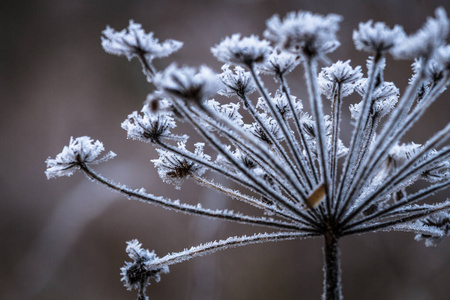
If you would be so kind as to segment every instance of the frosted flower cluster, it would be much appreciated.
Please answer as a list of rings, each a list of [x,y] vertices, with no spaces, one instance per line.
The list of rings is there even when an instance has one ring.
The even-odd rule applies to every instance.
[[[267,30],[263,33],[267,39],[275,43],[282,48],[292,53],[298,53],[307,56],[319,56],[334,51],[340,44],[335,36],[339,28],[339,23],[342,19],[342,17],[334,14],[330,14],[326,16],[316,15],[309,12],[301,12],[290,12],[282,21],[277,14],[267,21]]]
[[[135,239],[128,242],[127,243],[126,251],[133,262],[127,262],[121,269],[122,280],[129,291],[135,288],[138,292],[138,300],[145,300],[149,298],[145,294],[146,287],[150,284],[150,279],[154,279],[156,282],[160,282],[160,274],[168,273],[170,269],[166,266],[159,268],[153,268],[149,267],[157,258],[155,253],[142,248],[142,244],[137,240]]]
[[[159,43],[158,39],[154,38],[153,33],[145,33],[140,24],[135,23],[131,20],[127,29],[118,32],[108,26],[103,32],[102,38],[102,45],[105,51],[111,54],[125,56],[130,60],[135,57],[144,58],[149,63],[156,58],[166,57],[177,51],[182,47],[183,43],[175,40],[167,40],[162,43]]]
[[[355,46],[358,50],[365,51],[370,53],[379,54],[386,52],[394,48],[396,45],[401,43],[405,37],[405,34],[402,27],[397,25],[393,29],[389,29],[385,24],[381,22],[376,22],[374,25],[372,20],[368,21],[368,22],[359,24],[359,28],[353,32],[353,38]]]
[[[324,67],[320,73],[318,78],[319,90],[321,93],[329,99],[332,100],[338,92],[337,89],[338,85],[340,88],[339,94],[340,93],[341,97],[346,97],[353,93],[358,81],[363,77],[360,65],[353,69],[350,65],[350,61],[349,60],[345,62],[339,61],[329,67]]]
[[[215,95],[220,87],[218,76],[209,67],[203,66],[198,69],[191,67],[179,67],[175,64],[172,64],[162,72],[155,75],[154,82],[155,86],[158,87],[162,94],[166,95],[168,97],[178,97],[183,99],[186,101],[202,102]]]
[[[211,49],[211,51],[218,60],[225,63],[231,63],[241,65],[259,64],[264,63],[271,52],[272,49],[268,41],[259,39],[255,36],[245,37],[241,38],[240,34],[235,34],[230,37],[226,37],[222,42]]]
[[[85,136],[76,138],[71,137],[68,146],[64,146],[63,150],[53,159],[49,157],[46,161],[47,167],[45,173],[48,179],[63,176],[70,176],[83,165],[96,164],[103,162],[115,157],[115,153],[111,151],[109,152],[101,158],[98,157],[104,150],[103,142],[92,140],[90,137]]]
[[[137,240],[129,241],[126,251],[133,260],[122,268],[122,280],[127,288],[137,290],[139,299],[147,299],[146,290],[151,278],[160,281],[160,274],[168,273],[168,266],[229,248],[259,243],[321,237],[324,241],[324,281],[323,300],[342,300],[342,291],[339,240],[351,235],[382,231],[402,231],[415,233],[417,240],[424,240],[427,246],[434,246],[449,234],[450,198],[440,202],[423,200],[450,187],[450,122],[421,145],[404,139],[406,134],[445,90],[450,81],[450,47],[446,43],[450,23],[444,10],[438,7],[435,18],[429,18],[418,33],[408,36],[399,25],[391,29],[382,23],[370,21],[359,25],[352,35],[356,49],[369,53],[365,70],[359,66],[351,66],[351,60],[341,60],[319,67],[339,45],[337,34],[342,17],[332,14],[323,16],[301,11],[288,13],[284,19],[276,15],[268,20],[263,40],[254,35],[247,37],[236,34],[227,37],[211,48],[212,55],[225,64],[218,73],[206,66],[196,67],[180,66],[174,63],[159,71],[151,64],[154,59],[169,55],[181,47],[181,43],[168,40],[161,44],[132,20],[128,29],[117,32],[108,27],[103,33],[102,44],[106,52],[131,58],[138,57],[148,79],[155,89],[148,97],[141,111],[132,112],[121,125],[130,139],[155,145],[159,157],[151,160],[163,181],[181,189],[184,181],[190,180],[204,187],[253,207],[257,213],[242,213],[226,209],[216,210],[155,195],[142,188],[133,189],[116,183],[98,173],[90,166],[115,156],[112,152],[99,159],[104,145],[87,137],[74,138],[55,159],[47,158],[47,178],[70,175],[79,169],[88,177],[127,197],[185,213],[267,228],[270,232],[238,236],[202,244],[159,258],[152,252],[143,249]],[[386,55],[413,60],[408,88],[401,92],[394,83],[385,80]],[[296,67],[304,69],[305,86],[308,92],[307,99],[301,99],[290,93],[290,77]],[[340,128],[344,121],[353,127],[350,141],[342,139]],[[263,75],[271,75],[278,86],[273,91],[266,88]],[[196,130],[195,138],[182,133],[188,124]],[[352,120],[342,120],[342,109],[350,109]],[[427,186],[420,189],[409,189],[418,182]],[[221,181],[212,179],[212,175],[224,177]],[[304,100],[309,104],[309,111],[304,108]]]

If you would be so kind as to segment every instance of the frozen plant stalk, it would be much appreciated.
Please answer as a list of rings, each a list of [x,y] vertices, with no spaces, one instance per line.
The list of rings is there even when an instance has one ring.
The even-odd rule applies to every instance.
[[[324,283],[323,300],[342,299],[339,240],[348,235],[382,231],[404,231],[416,233],[416,240],[425,240],[426,246],[433,246],[450,234],[450,199],[440,203],[420,204],[422,200],[450,186],[450,123],[423,144],[402,143],[401,139],[446,88],[450,74],[450,46],[445,44],[449,28],[449,21],[444,10],[439,8],[418,32],[408,36],[399,25],[391,29],[382,23],[362,22],[352,35],[356,48],[369,54],[366,76],[360,66],[352,67],[349,60],[330,64],[327,55],[339,46],[336,35],[341,17],[333,14],[322,16],[304,12],[290,13],[283,19],[276,15],[268,20],[263,40],[256,36],[244,37],[238,34],[227,37],[211,49],[213,55],[224,64],[221,75],[205,66],[199,68],[183,67],[172,64],[164,70],[157,70],[152,63],[154,59],[167,56],[181,48],[182,42],[170,40],[161,43],[131,20],[128,29],[117,32],[109,27],[103,32],[102,45],[107,52],[140,60],[145,77],[155,88],[140,112],[133,112],[122,124],[129,138],[154,144],[160,157],[152,160],[162,180],[180,189],[184,180],[192,180],[203,186],[260,209],[263,216],[253,216],[227,210],[213,210],[154,195],[142,189],[131,189],[105,178],[93,169],[92,165],[116,156],[111,152],[99,160],[103,144],[88,137],[71,138],[70,142],[56,158],[47,158],[47,177],[69,176],[79,169],[90,179],[100,183],[130,198],[191,214],[270,228],[273,232],[233,237],[200,245],[162,257],[143,249],[137,240],[128,242],[127,252],[132,260],[122,268],[122,280],[127,288],[137,290],[139,299],[147,299],[145,292],[151,278],[159,282],[161,274],[168,272],[170,265],[228,248],[260,243],[317,237],[324,237]],[[399,59],[413,59],[413,74],[402,96],[394,83],[384,81],[385,58],[388,53]],[[301,63],[304,69],[311,113],[304,111],[301,100],[291,95],[286,76]],[[361,102],[350,106],[354,129],[348,149],[340,139],[342,100],[356,91],[361,97]],[[177,135],[172,132],[180,121],[191,124],[203,139],[190,151],[187,146],[188,135]],[[261,74],[272,75],[280,87],[271,93],[264,87]],[[411,194],[407,188],[421,179],[430,183],[428,187]],[[207,177],[213,171],[228,179],[228,187]],[[218,94],[238,101],[224,104],[212,98]],[[331,116],[324,114],[322,105],[330,100]],[[252,119],[251,123],[245,123],[242,113]],[[328,64],[318,73],[318,63]],[[238,190],[230,187],[231,182],[242,187]],[[254,92],[259,92],[259,98],[252,98]]]

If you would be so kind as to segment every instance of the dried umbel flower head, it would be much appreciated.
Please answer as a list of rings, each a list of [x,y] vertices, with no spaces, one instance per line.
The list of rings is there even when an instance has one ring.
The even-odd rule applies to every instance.
[[[147,300],[148,298],[145,294],[146,288],[150,283],[150,279],[154,279],[158,283],[160,280],[160,274],[169,273],[169,266],[163,266],[155,268],[148,267],[157,259],[158,259],[155,253],[142,248],[142,244],[137,240],[135,239],[127,242],[126,251],[133,262],[127,262],[121,269],[122,280],[129,291],[135,288],[138,292],[138,300]]]
[[[328,99],[333,100],[337,93],[339,92],[341,97],[346,97],[353,93],[357,83],[363,76],[360,65],[353,69],[350,65],[350,60],[345,62],[339,61],[333,64],[332,66],[323,68],[319,75],[318,79],[319,89],[321,94],[325,95]]]
[[[264,40],[261,40],[256,36],[245,37],[241,38],[240,34],[235,34],[230,37],[226,37],[222,42],[211,49],[212,54],[220,61],[226,63],[248,66],[255,64],[260,64],[264,63],[272,50],[268,41]]]
[[[449,32],[449,20],[445,11],[443,8],[438,8],[435,12],[436,18],[429,18],[422,28],[416,33],[410,36],[401,39],[391,51],[395,58],[405,59],[424,58],[429,59],[433,57],[438,48],[444,45]]]
[[[131,19],[128,28],[118,32],[108,26],[102,33],[102,46],[106,52],[116,55],[125,56],[130,60],[136,56],[141,62],[143,66],[143,71],[147,76],[148,81],[151,81],[155,73],[152,63],[153,59],[158,58],[166,57],[179,50],[183,45],[183,43],[175,40],[167,40],[162,43],[159,43],[158,39],[153,37],[153,31],[147,34],[142,28],[141,24],[136,24]]]
[[[208,99],[216,94],[220,87],[220,82],[217,75],[209,67],[203,66],[198,69],[191,67],[179,67],[175,64],[171,64],[162,72],[157,74],[154,79],[155,86],[160,90],[162,94],[168,97],[175,97],[183,99],[185,101],[191,102],[199,104]]]
[[[109,152],[101,158],[98,157],[104,150],[102,142],[93,140],[86,136],[75,138],[71,137],[70,140],[69,145],[64,147],[62,152],[60,153],[53,159],[49,157],[46,161],[47,165],[47,169],[45,172],[48,179],[63,176],[70,176],[84,165],[91,165],[100,163],[113,158],[117,155],[111,151]]]
[[[274,49],[268,58],[266,63],[260,66],[259,70],[263,73],[276,76],[275,79],[277,80],[279,76],[284,76],[289,73],[293,71],[295,67],[297,67],[301,62],[301,57],[287,52],[281,51]]]
[[[356,49],[374,54],[381,54],[389,51],[396,46],[397,43],[401,42],[405,35],[402,27],[397,25],[393,29],[389,29],[385,24],[381,22],[376,22],[374,25],[372,20],[368,21],[368,22],[359,24],[359,28],[353,32],[353,38],[355,45]]]
[[[131,114],[128,117],[121,125],[123,129],[127,131],[127,138],[141,141],[154,143],[160,141],[162,139],[181,140],[185,140],[187,136],[178,136],[171,133],[170,130],[176,127],[176,122],[170,111],[164,111],[164,107],[167,100],[163,99],[157,100],[163,103],[157,105],[162,106],[157,112],[153,112],[149,105],[144,105],[140,113],[135,111]]]
[[[237,95],[241,98],[248,96],[257,90],[252,77],[251,76],[250,72],[245,71],[245,69],[239,66],[234,66],[234,72],[231,70],[229,65],[225,64],[222,68],[222,72],[220,75],[220,79],[224,85],[223,89],[219,90],[218,94],[228,97],[233,97]]]
[[[318,62],[339,45],[336,35],[341,17],[334,15],[322,16],[304,12],[290,12],[284,19],[274,16],[267,23],[266,37],[275,44],[275,49],[266,41],[253,36],[243,38],[238,34],[226,38],[211,50],[218,60],[226,63],[218,76],[209,67],[191,68],[171,64],[164,70],[155,70],[150,62],[157,54],[146,56],[132,47],[131,41],[148,39],[148,44],[152,44],[151,36],[145,35],[136,24],[121,33],[111,33],[106,45],[138,55],[146,74],[155,88],[141,112],[133,112],[122,124],[129,138],[150,143],[156,147],[160,158],[152,160],[162,180],[180,189],[184,181],[188,180],[261,210],[259,215],[205,208],[200,204],[192,205],[121,185],[105,178],[89,166],[113,157],[111,152],[102,159],[98,158],[103,149],[102,144],[87,137],[73,139],[56,158],[47,160],[47,178],[70,175],[78,168],[90,178],[127,197],[190,214],[269,228],[274,232],[231,237],[193,247],[158,258],[154,253],[143,249],[137,239],[128,243],[127,252],[133,260],[121,268],[125,287],[138,290],[138,299],[146,299],[145,291],[151,279],[160,280],[160,274],[168,272],[168,266],[225,249],[258,243],[317,237],[324,238],[324,300],[342,300],[339,240],[350,235],[381,231],[400,231],[415,232],[417,240],[425,240],[426,245],[434,245],[449,234],[449,219],[450,199],[437,203],[419,203],[424,199],[450,186],[450,123],[421,145],[412,142],[401,143],[406,133],[445,90],[450,80],[450,48],[444,45],[449,23],[443,9],[437,9],[435,19],[429,19],[422,30],[414,36],[406,37],[399,26],[389,29],[382,23],[364,22],[353,35],[357,49],[369,52],[366,75],[359,66],[352,67],[349,60],[327,65],[319,73]],[[396,85],[383,79],[388,52],[404,58],[414,57],[413,75],[406,90],[401,95]],[[301,62],[304,68],[310,113],[305,110],[301,101],[290,92],[287,75]],[[350,107],[354,122],[347,120],[354,128],[349,144],[345,146],[340,134],[343,99],[355,91],[359,101]],[[178,121],[193,127],[203,142],[192,142],[187,135],[176,135],[186,126],[175,126]],[[272,92],[266,88],[261,74],[272,74],[279,87]],[[408,188],[420,180],[429,185],[414,192]],[[212,180],[212,174],[223,176],[223,180]],[[324,113],[324,105],[330,105],[330,115]],[[228,98],[214,98],[218,92]],[[322,100],[322,94],[332,101]],[[234,96],[237,102],[227,102]]]
[[[200,176],[204,174],[206,170],[202,165],[196,164],[182,156],[162,149],[156,149],[160,156],[159,158],[152,161],[157,169],[159,174],[163,181],[174,184],[179,189],[184,181],[186,179],[190,176]],[[197,157],[207,160],[211,160],[209,156],[203,153],[204,143],[195,143],[195,150],[193,154]],[[179,141],[178,146],[181,152],[187,152],[185,143]]]
[[[283,49],[295,54],[300,54],[306,56],[320,56],[333,51],[340,45],[336,37],[336,33],[339,28],[339,23],[343,17],[333,14],[323,16],[301,11],[302,12],[290,12],[282,21],[277,14],[267,21],[267,27],[264,36],[278,45]]]

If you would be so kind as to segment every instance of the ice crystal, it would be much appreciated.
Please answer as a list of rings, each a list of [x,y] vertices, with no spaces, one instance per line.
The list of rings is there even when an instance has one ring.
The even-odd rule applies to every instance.
[[[269,19],[264,35],[269,40],[261,40],[257,36],[243,37],[239,34],[227,37],[211,49],[214,56],[225,64],[220,75],[207,67],[179,67],[174,63],[162,70],[156,70],[151,63],[154,58],[166,56],[181,48],[181,43],[168,40],[161,44],[131,20],[129,28],[118,33],[108,27],[103,33],[102,44],[108,53],[140,58],[145,74],[156,90],[150,93],[142,110],[131,113],[122,124],[128,138],[153,144],[160,157],[152,160],[162,180],[179,188],[185,180],[192,180],[200,185],[261,210],[261,217],[228,210],[215,210],[148,193],[143,189],[132,189],[102,177],[90,166],[114,157],[112,151],[99,159],[103,144],[86,137],[74,138],[55,159],[47,158],[47,177],[69,176],[79,169],[90,179],[130,198],[191,214],[246,224],[272,228],[273,232],[239,236],[203,244],[158,258],[154,253],[143,249],[137,240],[128,242],[127,251],[133,262],[127,262],[122,271],[125,287],[138,290],[138,299],[147,299],[145,291],[152,277],[158,282],[161,274],[168,272],[168,266],[228,248],[258,243],[317,237],[324,237],[324,299],[342,300],[340,264],[338,241],[349,235],[381,231],[398,231],[415,232],[417,240],[424,240],[427,246],[436,244],[449,234],[450,199],[437,203],[420,204],[419,202],[450,186],[450,123],[422,144],[403,141],[405,134],[446,89],[450,78],[450,47],[445,45],[449,24],[445,11],[440,7],[417,34],[407,37],[399,25],[390,29],[384,24],[371,21],[360,24],[353,36],[356,49],[369,52],[366,75],[359,66],[352,67],[349,60],[330,63],[319,72],[317,63],[329,60],[325,56],[339,45],[336,35],[341,17],[333,14],[322,16],[306,12],[291,12],[283,19],[276,15]],[[394,83],[383,80],[388,53],[398,58],[414,58],[409,85],[402,94]],[[291,93],[287,77],[300,63],[304,69],[310,112],[306,111],[301,100]],[[349,105],[353,121],[348,121],[353,128],[349,144],[345,146],[340,134],[343,99],[353,93],[358,102]],[[176,134],[185,129],[185,125],[191,125],[203,142],[188,143],[189,136]],[[273,91],[267,90],[261,74],[272,75],[279,86]],[[408,188],[420,180],[428,186],[413,193]],[[215,173],[224,177],[225,181],[214,181],[210,176]],[[324,113],[324,104],[330,105],[330,115]],[[330,100],[323,102],[321,94]],[[218,94],[228,98],[214,98]]]

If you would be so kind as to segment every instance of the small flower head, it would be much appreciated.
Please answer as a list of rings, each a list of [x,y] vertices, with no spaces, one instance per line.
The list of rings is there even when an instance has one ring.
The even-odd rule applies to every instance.
[[[133,262],[126,262],[124,266],[121,269],[122,280],[125,287],[129,290],[136,289],[138,292],[138,300],[147,300],[148,298],[145,293],[146,288],[150,283],[150,279],[154,278],[156,282],[160,282],[160,275],[165,274],[169,272],[169,267],[165,266],[157,268],[151,268],[151,263],[158,258],[154,252],[141,248],[141,243],[135,239],[127,242],[126,251]]]
[[[425,170],[421,175],[421,178],[429,182],[439,182],[441,181],[450,179],[450,159],[446,158],[448,159],[443,160],[434,166],[429,169]],[[425,160],[428,160],[432,158],[437,154],[437,151],[434,149],[430,151],[421,159]]]
[[[211,48],[212,54],[220,61],[226,63],[248,66],[255,64],[260,64],[265,62],[272,50],[267,40],[261,40],[256,36],[245,37],[241,38],[240,34],[235,34],[230,37],[226,37],[221,43]]]
[[[223,116],[230,121],[240,126],[244,125],[243,124],[243,118],[241,114],[239,112],[240,105],[239,103],[235,103],[221,104],[212,98],[211,100],[206,101],[205,105],[209,107],[213,111]]]
[[[341,97],[346,97],[351,94],[352,94],[356,86],[356,82],[362,78],[361,66],[357,66],[354,70],[350,65],[350,60],[345,62],[339,61],[333,64],[332,66],[323,68],[321,72],[319,73],[318,82],[320,92],[324,95],[330,100],[334,99],[335,94],[337,93],[338,85],[340,86]]]
[[[283,76],[289,73],[296,67],[301,63],[301,57],[287,52],[283,52],[275,49],[270,55],[266,63],[262,65],[259,69],[262,73],[277,76],[275,77],[276,81],[279,76]]]
[[[176,64],[172,64],[163,71],[164,72],[156,74],[154,81],[155,86],[159,89],[161,93],[169,97],[175,97],[193,103],[199,104],[215,95],[220,87],[220,82],[217,75],[209,68],[205,66],[200,67],[199,70],[192,67],[177,67]]]
[[[121,124],[122,128],[127,131],[127,138],[147,142],[157,142],[163,139],[185,140],[187,137],[182,137],[171,134],[170,130],[176,127],[175,119],[168,113],[163,111],[153,112],[147,103],[142,109],[140,114],[136,111],[129,115],[127,119]],[[161,106],[168,106],[167,100],[160,98]]]
[[[46,161],[47,165],[47,169],[45,172],[48,179],[63,176],[71,176],[76,170],[80,169],[81,165],[93,164],[97,164],[101,162],[106,161],[116,156],[116,154],[111,151],[101,158],[98,158],[100,154],[104,151],[104,145],[99,141],[93,141],[90,137],[84,136],[74,139],[71,137],[69,145],[64,147],[62,152],[60,153],[53,159],[49,157]]]
[[[368,21],[368,22],[359,24],[359,28],[353,32],[353,38],[356,48],[361,51],[365,51],[374,54],[382,54],[392,49],[405,35],[402,27],[397,25],[393,29],[389,29],[385,24],[381,22],[376,22],[374,25],[372,20]]]
[[[177,51],[182,47],[183,43],[175,40],[167,40],[162,43],[159,43],[158,39],[153,37],[153,32],[146,34],[141,25],[130,20],[128,28],[118,32],[108,26],[102,33],[102,46],[106,52],[116,55],[124,55],[130,60],[135,57],[145,57],[149,63],[155,58],[159,58],[168,56]]]
[[[394,57],[401,59],[412,59],[422,57],[431,58],[439,47],[444,45],[449,31],[449,20],[444,9],[442,7],[435,10],[436,18],[429,18],[423,27],[415,34],[400,40],[391,52]]]
[[[290,107],[288,97],[287,99],[286,95],[279,90],[277,90],[274,97],[270,97],[270,100],[283,118],[288,119],[294,117]],[[294,114],[298,114],[303,108],[302,102],[294,95],[290,95],[291,100],[295,111]],[[258,100],[256,107],[262,109],[264,112],[269,113],[269,109],[265,100],[261,96]]]
[[[273,146],[273,141],[266,132],[265,128],[274,138],[275,142],[279,142],[283,141],[284,137],[279,126],[275,120],[271,117],[270,117],[265,114],[260,114],[261,119],[263,120],[265,129],[264,130],[258,123],[255,122],[251,124],[245,124],[244,127],[247,130],[253,135],[263,142],[270,146]]]
[[[177,189],[180,189],[185,179],[192,175],[199,176],[203,175],[206,170],[205,168],[177,154],[161,149],[156,149],[160,156],[158,159],[152,160],[156,169],[158,169],[158,173],[162,180],[167,183],[174,184]],[[210,156],[203,153],[204,143],[195,143],[195,150],[193,154],[197,157],[204,160],[210,160]],[[188,152],[184,142],[178,142],[178,148],[183,152]]]
[[[384,82],[374,90],[372,94],[372,104],[371,113],[372,117],[381,118],[385,116],[391,112],[394,108],[398,100],[399,94],[399,89],[391,82]],[[354,120],[358,120],[360,112],[362,108],[362,102],[350,106],[351,115]],[[357,85],[356,90],[362,96],[366,93],[367,89],[367,78],[364,78],[359,81]]]
[[[438,64],[439,64],[448,72],[450,72],[450,45],[447,45],[439,47],[434,58]]]
[[[438,53],[436,53],[434,59],[430,59],[424,67],[421,61],[416,59],[412,65],[413,73],[412,77],[409,80],[409,84],[412,84],[420,74],[423,68],[425,68],[425,79],[422,81],[417,89],[417,100],[420,102],[426,94],[430,92],[432,88],[436,87],[437,84],[447,76],[446,72],[445,58],[439,56],[438,54],[440,52],[438,48]],[[450,65],[450,59],[448,63]],[[444,48],[443,46],[439,49]]]
[[[234,66],[234,73],[230,68],[229,64],[225,64],[222,68],[222,72],[223,71],[220,75],[220,79],[224,85],[223,89],[219,90],[218,94],[228,97],[232,97],[237,95],[238,97],[242,98],[249,95],[255,91],[256,89],[254,82],[249,72],[245,71],[242,67],[238,66]]]
[[[445,237],[450,235],[450,211],[444,211],[435,214],[422,220],[418,221],[418,223],[429,230],[431,232],[427,234],[418,234],[415,238],[417,241],[424,240],[427,247],[435,246]]]
[[[295,54],[299,54],[312,57],[316,56],[320,57],[327,53],[334,51],[340,44],[337,40],[336,33],[339,28],[339,23],[343,18],[334,14],[330,14],[326,16],[317,15],[309,12],[301,12],[292,12],[287,15],[284,20],[280,20],[279,16],[275,15],[266,22],[267,28],[264,34],[265,37],[277,44],[283,49]]]

